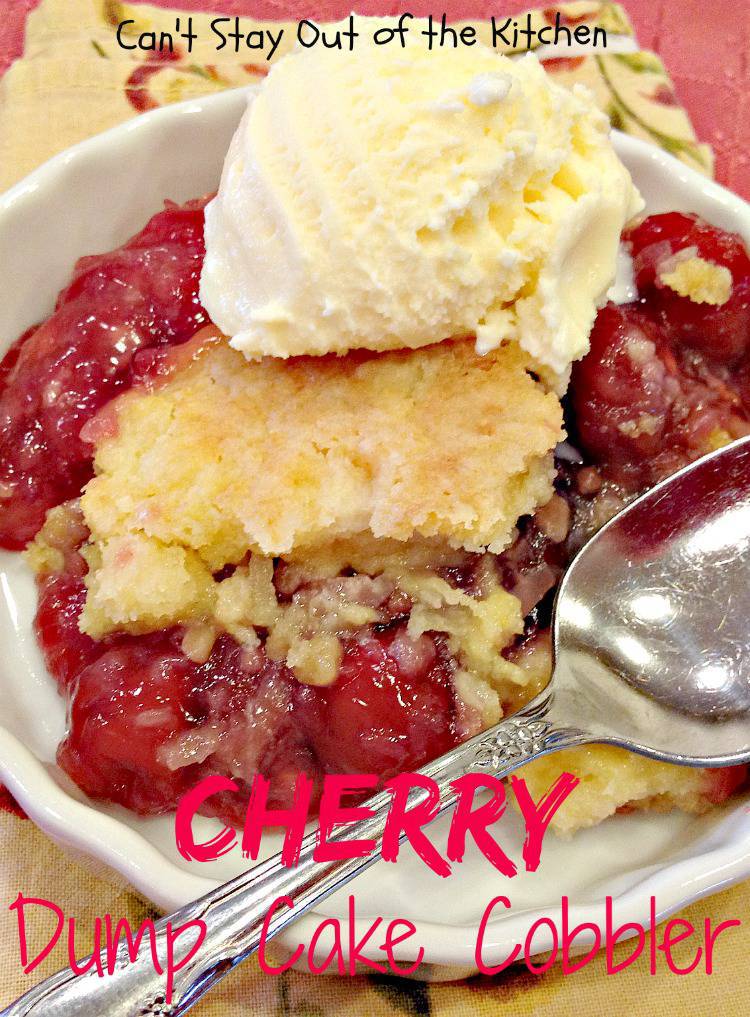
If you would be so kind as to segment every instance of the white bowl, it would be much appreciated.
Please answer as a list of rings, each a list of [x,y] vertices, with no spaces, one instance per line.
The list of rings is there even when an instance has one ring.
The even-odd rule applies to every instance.
[[[443,882],[408,852],[396,865],[380,862],[354,884],[361,933],[371,915],[413,919],[426,960],[418,975],[444,978],[462,976],[474,970],[474,946],[481,913],[494,895],[507,894],[513,906],[490,924],[484,943],[504,958],[538,917],[558,914],[563,893],[571,899],[571,920],[604,924],[604,897],[612,895],[617,921],[648,921],[650,896],[654,895],[660,918],[696,899],[750,875],[750,816],[741,797],[705,818],[636,814],[615,817],[567,842],[548,837],[539,871],[507,881],[474,852]],[[149,113],[76,146],[45,164],[0,199],[0,335],[5,345],[49,312],[77,257],[118,246],[170,198],[181,202],[216,188],[225,151],[248,96],[240,89]],[[120,808],[89,802],[55,766],[55,749],[64,731],[65,709],[41,660],[31,629],[35,599],[32,579],[19,556],[3,552],[0,556],[0,641],[4,648],[0,668],[0,776],[33,820],[56,841],[117,871],[160,908],[173,909],[241,870],[244,862],[232,853],[210,865],[184,863],[175,850],[171,817],[140,819]],[[743,201],[652,146],[619,134],[614,143],[645,197],[650,212],[674,209],[698,212],[717,225],[740,232],[750,244],[750,208]],[[343,891],[284,933],[287,947],[309,939],[322,914],[345,916],[348,890]],[[519,858],[521,838],[518,821],[510,814],[499,825],[505,847]],[[550,935],[538,934],[534,945],[539,952],[550,948]],[[445,828],[438,826],[435,836],[444,843]],[[413,959],[413,951],[403,950],[402,959]]]

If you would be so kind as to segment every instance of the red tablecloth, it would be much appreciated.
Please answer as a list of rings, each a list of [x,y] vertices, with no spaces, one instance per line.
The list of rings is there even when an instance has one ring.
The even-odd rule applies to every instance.
[[[744,130],[750,122],[750,0],[715,0],[709,5],[703,0],[621,0],[636,28],[640,46],[660,53],[677,87],[678,96],[690,115],[700,139],[713,145],[717,158],[717,178],[750,200],[750,156]],[[350,0],[179,0],[150,0],[160,7],[178,6],[184,9],[210,9],[229,14],[251,14],[258,18],[295,19],[305,17],[330,20],[347,15],[352,8]],[[407,10],[415,14],[447,12],[450,17],[485,17],[529,9],[531,0],[500,0],[494,4],[477,0],[443,0],[442,4],[419,0],[403,3],[386,0],[360,0],[352,5],[359,14],[384,14]],[[0,5],[0,73],[21,53],[25,16],[39,0],[4,0]]]

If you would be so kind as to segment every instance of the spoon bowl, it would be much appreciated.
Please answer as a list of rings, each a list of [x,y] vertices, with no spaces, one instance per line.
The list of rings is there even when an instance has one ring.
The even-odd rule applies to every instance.
[[[750,554],[750,439],[744,438],[689,465],[630,504],[595,535],[570,566],[560,586],[554,616],[555,671],[548,719],[573,720],[596,741],[612,742],[653,757],[687,765],[725,766],[746,761],[750,753]]]

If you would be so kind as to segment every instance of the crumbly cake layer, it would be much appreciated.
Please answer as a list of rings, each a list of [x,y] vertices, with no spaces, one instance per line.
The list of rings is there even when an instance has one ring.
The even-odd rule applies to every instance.
[[[713,804],[726,798],[722,785],[733,771],[680,767],[640,756],[612,746],[593,745],[564,751],[543,757],[522,768],[519,773],[525,780],[533,798],[538,799],[545,793],[560,774],[566,771],[575,775],[581,782],[554,816],[551,824],[557,833],[568,837],[580,829],[596,825],[619,811],[648,810],[667,813],[675,808],[694,814],[705,814]]]
[[[134,390],[110,404],[88,433],[96,444],[96,474],[83,495],[82,506],[92,537],[89,617],[99,611],[96,632],[121,627],[124,619],[165,622],[171,597],[186,605],[203,599],[217,569],[244,561],[249,551],[264,555],[305,558],[338,540],[362,537],[398,542],[420,540],[430,545],[499,550],[508,544],[518,518],[546,502],[552,494],[552,449],[561,437],[561,404],[529,374],[527,357],[514,344],[479,358],[470,340],[438,344],[418,351],[249,363],[223,343],[204,335],[192,351],[181,352],[185,363],[157,388]]]
[[[480,556],[433,542],[417,541],[405,544],[368,538],[334,542],[297,563],[254,554],[227,575],[213,576],[193,558],[191,574],[177,555],[187,553],[135,533],[103,544],[87,544],[80,549],[89,567],[85,580],[89,592],[79,623],[85,633],[97,639],[114,631],[138,634],[181,627],[183,652],[198,664],[207,660],[219,635],[226,633],[243,648],[251,672],[259,654],[286,665],[300,683],[325,687],[336,682],[346,640],[366,637],[374,627],[405,623],[397,647],[402,666],[413,668],[427,651],[434,654],[433,638],[437,637],[451,659],[455,688],[479,727],[498,722],[505,705],[533,694],[538,675],[525,658],[520,664],[507,659],[502,653],[524,629],[520,599],[503,588],[495,555]],[[51,511],[26,556],[39,576],[64,571],[70,542],[85,540],[86,530],[78,505],[73,501]],[[449,577],[467,576],[465,589]]]

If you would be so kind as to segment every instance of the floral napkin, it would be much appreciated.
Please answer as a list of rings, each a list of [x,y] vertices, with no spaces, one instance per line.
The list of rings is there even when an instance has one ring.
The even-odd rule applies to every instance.
[[[116,42],[115,27],[124,20],[133,21],[123,39],[130,44],[139,32],[174,28],[174,17],[181,12],[106,0],[46,0],[29,16],[24,56],[0,80],[0,190],[8,186],[57,151],[149,108],[253,82],[268,71],[264,55],[246,50],[238,57],[227,47],[219,51],[207,26],[214,15],[191,12],[197,40],[190,54],[180,52],[177,40],[174,54],[157,55],[123,50]],[[579,24],[602,27],[608,32],[608,49],[618,44],[631,52],[607,52],[600,55],[558,56],[545,62],[548,69],[565,84],[581,81],[590,87],[616,127],[656,143],[705,173],[712,173],[712,155],[709,147],[698,144],[687,114],[676,99],[669,76],[657,55],[636,50],[631,26],[621,6],[615,3],[579,2],[532,12],[532,29],[551,23],[558,8],[571,28]],[[287,28],[274,60],[290,49],[295,35],[292,23],[273,22]],[[479,39],[489,40],[490,30],[486,22],[477,24]]]

